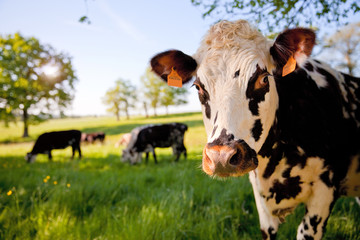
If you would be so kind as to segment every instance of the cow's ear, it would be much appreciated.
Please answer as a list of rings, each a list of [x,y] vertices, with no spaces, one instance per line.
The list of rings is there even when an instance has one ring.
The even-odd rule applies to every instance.
[[[165,81],[167,81],[168,75],[172,72],[172,68],[181,77],[182,83],[186,83],[191,80],[194,74],[197,67],[197,63],[195,59],[188,55],[187,55],[180,51],[176,50],[168,50],[170,51],[163,52],[158,54],[151,59],[150,63],[153,71]]]
[[[302,66],[302,65],[310,55],[315,44],[316,37],[314,31],[310,29],[302,28],[296,28],[292,29],[286,30],[277,37],[273,45],[270,49],[270,53],[275,61],[276,67],[276,72],[284,76],[290,73],[295,70],[296,66]]]

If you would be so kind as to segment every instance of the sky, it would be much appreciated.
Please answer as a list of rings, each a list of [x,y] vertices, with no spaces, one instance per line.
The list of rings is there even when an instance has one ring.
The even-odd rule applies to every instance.
[[[101,99],[109,88],[113,87],[117,79],[129,80],[140,89],[140,79],[149,65],[149,59],[157,53],[170,49],[178,49],[190,55],[195,53],[203,36],[216,19],[210,18],[203,19],[201,9],[192,5],[190,0],[138,0],[134,1],[114,0],[0,0],[0,35],[7,35],[19,32],[25,37],[36,37],[42,44],[49,44],[59,52],[64,52],[72,56],[72,63],[79,81],[75,86],[76,91],[74,100],[67,113],[71,115],[107,115],[106,108]],[[195,89],[189,89],[188,104],[177,108],[170,108],[168,112],[191,111],[200,111],[201,109]],[[85,14],[90,18],[91,24],[81,23],[77,20]],[[141,113],[141,108],[136,112]]]

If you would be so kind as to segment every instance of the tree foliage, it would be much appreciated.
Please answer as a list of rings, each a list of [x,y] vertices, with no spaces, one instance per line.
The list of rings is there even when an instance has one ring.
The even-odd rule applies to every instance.
[[[122,111],[126,112],[125,113],[128,120],[130,117],[129,112],[130,108],[134,107],[135,106],[136,96],[136,87],[131,84],[129,80],[118,79],[115,83],[115,87],[109,89],[106,93],[103,99],[104,104],[108,105],[110,107],[106,110],[109,112],[114,113],[117,118],[117,120],[120,120],[120,112]]]
[[[186,88],[180,88],[170,87],[165,83],[157,76],[152,72],[150,66],[146,70],[145,74],[141,77],[141,81],[143,85],[143,92],[144,96],[148,101],[151,107],[153,108],[155,117],[157,115],[156,110],[158,107],[163,106],[166,108],[166,112],[168,113],[168,107],[173,105],[176,106],[188,103],[187,102],[186,98],[188,91]]]
[[[276,26],[278,32],[280,28],[281,30],[285,27],[293,27],[298,25],[309,26],[320,25],[319,22],[335,22],[339,23],[348,18],[350,14],[360,13],[360,4],[358,0],[285,0],[283,1],[273,0],[190,0],[194,5],[202,8],[203,13],[203,17],[212,16],[218,19],[228,19],[235,16],[238,18],[240,17],[254,23],[261,23],[267,25],[258,25],[265,34],[268,31],[272,32]]]
[[[166,109],[166,113],[168,114],[168,107],[172,105],[175,106],[186,104],[187,102],[186,96],[188,93],[187,89],[185,88],[170,87],[170,86],[164,84],[164,86],[161,91],[162,91],[161,96],[161,100],[160,100],[162,107],[163,105]]]
[[[141,77],[141,82],[143,86],[142,90],[145,98],[147,99],[150,105],[153,109],[154,111],[154,115],[157,116],[156,110],[159,106],[160,104],[160,100],[161,88],[163,87],[164,83],[153,73],[149,67],[145,70],[145,74]]]
[[[14,35],[0,36],[0,118],[6,122],[10,120],[14,120],[17,113],[21,113],[24,124],[24,130],[23,137],[28,137],[28,126],[41,119],[41,116],[50,115],[56,110],[63,111],[72,101],[74,94],[74,83],[78,80],[73,69],[70,57],[63,53],[58,53],[49,45],[43,45],[35,37],[25,38],[19,33],[15,33]]]
[[[337,68],[350,74],[351,75],[355,74],[356,70],[360,68],[359,64],[360,56],[359,54],[360,50],[360,22],[349,24],[350,25],[345,26],[335,33],[329,37],[324,39],[325,54],[327,52],[327,59]]]

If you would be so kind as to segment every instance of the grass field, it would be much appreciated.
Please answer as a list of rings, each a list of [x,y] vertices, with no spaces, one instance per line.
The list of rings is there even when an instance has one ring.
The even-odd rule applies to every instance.
[[[22,133],[22,124],[12,125],[8,128],[0,127],[0,239],[132,239],[136,240],[147,239],[261,239],[258,217],[250,183],[247,176],[222,180],[213,179],[205,175],[200,169],[202,148],[207,140],[200,113],[189,113],[151,118],[136,118],[117,122],[112,118],[85,118],[52,120],[30,128],[31,137],[24,141],[20,137]],[[179,162],[174,164],[171,149],[156,149],[159,164],[155,165],[151,156],[149,163],[130,166],[120,161],[121,148],[114,148],[115,142],[120,139],[121,135],[140,125],[152,123],[174,122],[184,122],[190,127],[185,136],[185,144],[188,150],[188,158],[185,162],[182,156]],[[46,131],[65,129],[78,129],[86,132],[103,131],[107,134],[105,144],[82,145],[83,159],[70,161],[71,149],[53,151],[53,162],[49,162],[46,155],[39,155],[35,163],[27,164],[24,159],[26,152],[30,151],[37,136]],[[352,198],[343,198],[337,202],[328,223],[325,239],[360,239],[360,208]],[[295,239],[297,227],[305,210],[301,205],[294,213],[286,218],[286,223],[281,225],[277,239]]]

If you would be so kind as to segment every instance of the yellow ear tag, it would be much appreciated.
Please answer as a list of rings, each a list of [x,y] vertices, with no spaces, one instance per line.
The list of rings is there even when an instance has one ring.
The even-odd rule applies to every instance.
[[[282,76],[285,76],[289,74],[295,70],[296,66],[296,61],[292,55],[288,60],[286,64],[284,65],[282,73]]]
[[[182,79],[180,75],[176,72],[176,69],[175,71],[173,67],[172,70],[170,74],[168,75],[167,80],[169,86],[180,87],[182,87]]]

